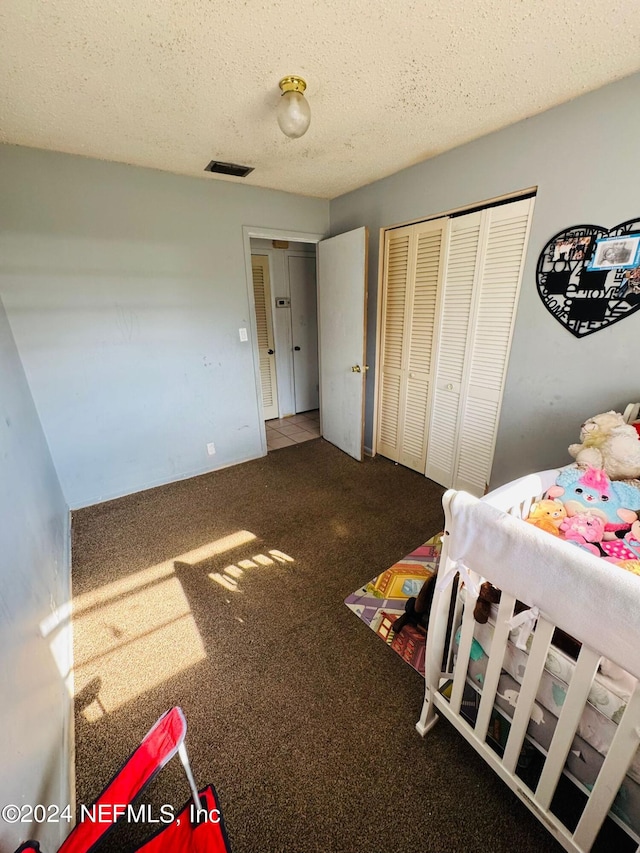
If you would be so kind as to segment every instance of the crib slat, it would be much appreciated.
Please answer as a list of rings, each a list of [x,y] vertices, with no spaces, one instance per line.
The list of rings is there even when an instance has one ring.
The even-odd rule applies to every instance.
[[[475,605],[475,601],[467,588],[465,599],[461,633],[450,703],[452,711],[457,715],[460,711],[463,693],[466,682],[467,666],[469,659],[475,623],[473,613]],[[481,578],[475,572],[468,572],[472,580],[479,588]]]
[[[606,758],[601,768],[586,806],[573,836],[574,841],[580,849],[590,849],[618,791],[640,742],[640,682],[636,688],[619,723]]]
[[[553,625],[544,618],[539,617],[518,699],[504,753],[503,764],[510,773],[514,772],[531,715],[554,629]]]
[[[573,741],[577,727],[583,712],[601,659],[600,655],[583,645],[562,707],[541,776],[536,789],[536,803],[546,811],[549,807]]]
[[[454,596],[454,607],[452,623],[454,625],[461,625],[462,613],[464,604],[459,594],[459,583],[455,581],[454,582],[453,586],[456,586],[456,591],[452,593]],[[457,649],[455,642],[451,641],[449,644],[446,665],[446,671],[449,673],[453,672],[454,666],[454,659]]]
[[[512,616],[515,602],[515,597],[502,592],[490,652],[485,649],[489,656],[482,687],[482,695],[478,711],[475,728],[476,734],[480,740],[485,740],[493,709],[510,629],[508,623]]]

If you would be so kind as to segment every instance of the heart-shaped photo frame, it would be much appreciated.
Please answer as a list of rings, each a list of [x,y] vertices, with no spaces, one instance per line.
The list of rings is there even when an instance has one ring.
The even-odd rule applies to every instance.
[[[576,337],[585,337],[624,319],[640,309],[640,267],[630,268],[590,269],[598,241],[603,238],[640,234],[640,219],[633,219],[609,229],[594,225],[579,225],[563,230],[550,239],[539,256],[536,273],[538,291],[542,302],[555,319]]]

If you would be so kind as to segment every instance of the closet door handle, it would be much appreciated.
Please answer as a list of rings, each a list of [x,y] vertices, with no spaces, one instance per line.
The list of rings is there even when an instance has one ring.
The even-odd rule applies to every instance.
[[[298,346],[294,346],[294,351],[300,351],[300,347]]]
[[[453,386],[454,387],[452,383],[448,383],[446,387],[449,391],[453,390]]]
[[[272,349],[268,349],[267,353],[270,355],[272,355],[274,354],[274,350]]]

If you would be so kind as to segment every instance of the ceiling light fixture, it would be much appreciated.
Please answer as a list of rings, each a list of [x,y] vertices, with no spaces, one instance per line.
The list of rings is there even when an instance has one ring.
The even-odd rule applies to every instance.
[[[304,135],[309,127],[311,115],[309,105],[303,94],[306,88],[306,83],[302,78],[295,76],[287,76],[280,80],[279,85],[282,92],[277,112],[277,119],[280,128],[285,135],[291,138],[298,138]]]

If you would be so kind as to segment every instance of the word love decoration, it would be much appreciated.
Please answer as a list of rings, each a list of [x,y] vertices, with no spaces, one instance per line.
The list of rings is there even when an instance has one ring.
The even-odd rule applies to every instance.
[[[559,232],[548,242],[539,256],[536,273],[538,291],[542,302],[555,319],[576,337],[585,337],[624,319],[640,309],[640,266],[632,266],[635,249],[640,239],[640,219],[627,221],[611,229],[593,225],[578,225]]]

